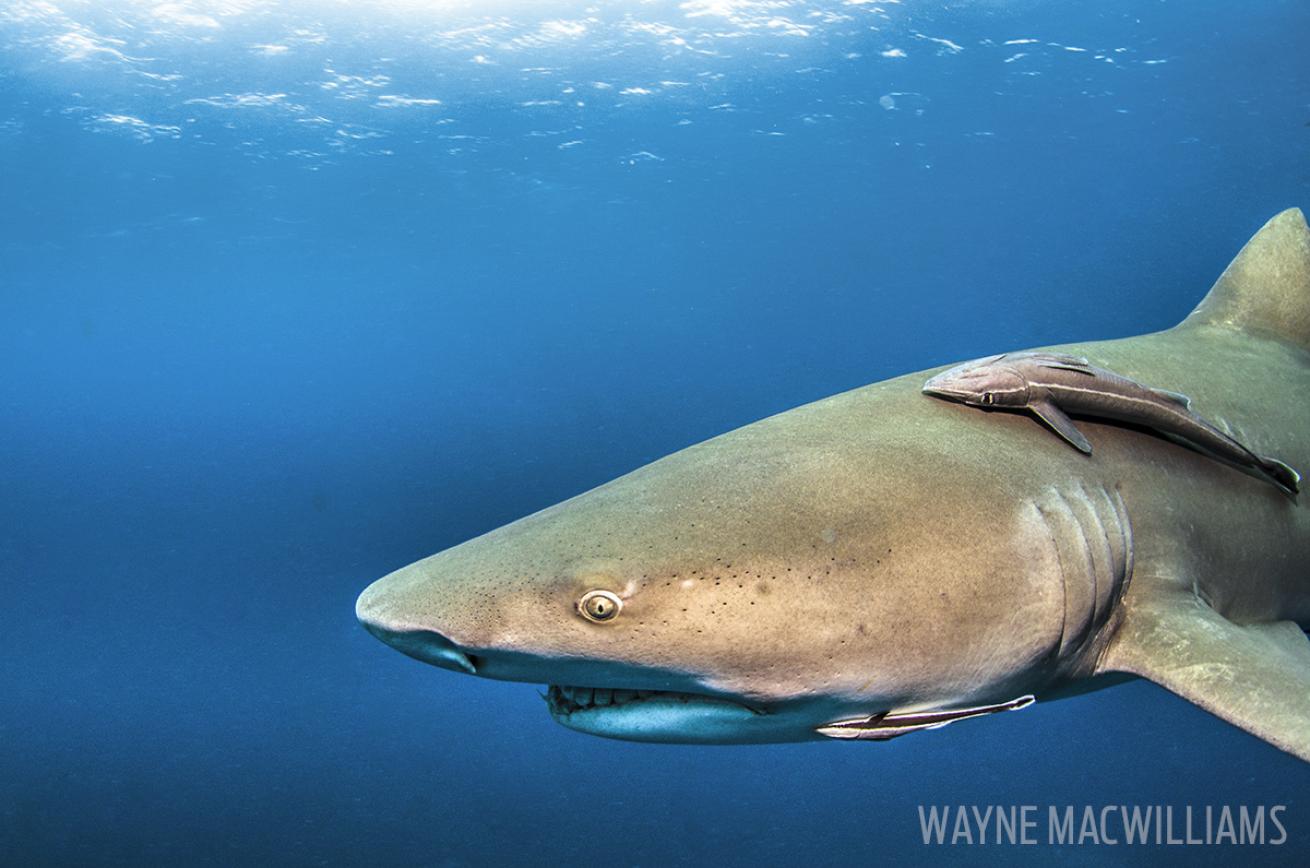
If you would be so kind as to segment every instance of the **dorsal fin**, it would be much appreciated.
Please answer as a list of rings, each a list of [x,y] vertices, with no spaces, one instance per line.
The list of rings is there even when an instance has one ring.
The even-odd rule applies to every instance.
[[[1191,399],[1186,395],[1176,392],[1164,389],[1152,388],[1150,391],[1156,395],[1179,405],[1183,408],[1191,410]]]
[[[1047,365],[1059,364],[1068,367],[1089,367],[1090,363],[1087,358],[1068,354],[1051,352],[1035,352],[1028,354],[1030,358]]]
[[[1040,351],[1026,351],[1006,354],[996,360],[1009,359],[1017,362],[1028,361],[1042,367],[1074,371],[1090,375],[1095,375],[1087,358],[1060,353]]]
[[[1291,207],[1270,219],[1246,244],[1222,274],[1207,295],[1181,325],[1207,324],[1267,335],[1310,350],[1310,230],[1300,209]]]
[[[1055,359],[1041,362],[1040,367],[1062,370],[1066,370],[1081,373],[1090,376],[1095,376],[1089,364]]]

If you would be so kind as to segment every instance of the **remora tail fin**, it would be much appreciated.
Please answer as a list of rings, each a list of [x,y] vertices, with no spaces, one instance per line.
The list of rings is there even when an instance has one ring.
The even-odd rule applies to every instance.
[[[1221,275],[1207,295],[1180,326],[1215,325],[1266,335],[1310,350],[1310,230],[1300,209],[1290,208],[1273,217],[1251,238]]]
[[[1261,455],[1260,460],[1261,468],[1280,486],[1292,494],[1299,493],[1302,478],[1298,471],[1281,461]]]

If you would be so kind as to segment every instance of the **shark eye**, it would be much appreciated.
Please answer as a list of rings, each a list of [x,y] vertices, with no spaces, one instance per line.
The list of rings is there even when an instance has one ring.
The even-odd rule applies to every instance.
[[[619,613],[622,607],[622,600],[612,592],[601,590],[593,590],[584,594],[579,600],[577,606],[579,613],[592,622],[607,622],[615,618]]]
[[[983,404],[990,405],[994,404],[994,397],[993,393],[989,392],[985,392],[982,396],[981,400]]]

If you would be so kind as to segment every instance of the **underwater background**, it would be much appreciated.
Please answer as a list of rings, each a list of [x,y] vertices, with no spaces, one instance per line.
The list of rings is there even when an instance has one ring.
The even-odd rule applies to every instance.
[[[1310,767],[1143,681],[884,744],[693,747],[605,742],[554,725],[532,686],[484,681],[421,665],[383,646],[355,623],[354,598],[374,578],[720,432],[818,398],[904,372],[1011,348],[1139,334],[1171,326],[1189,311],[1248,237],[1281,208],[1310,205],[1310,10],[1306,1],[722,0],[527,3],[9,0],[0,6],[0,707],[0,864],[729,865],[1307,863],[1310,857]],[[924,846],[918,805],[1287,805],[1283,846]]]

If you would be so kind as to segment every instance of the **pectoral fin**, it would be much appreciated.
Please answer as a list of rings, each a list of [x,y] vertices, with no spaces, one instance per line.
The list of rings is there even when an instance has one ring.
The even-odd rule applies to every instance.
[[[1232,724],[1303,760],[1310,761],[1310,641],[1297,625],[1289,621],[1242,625],[1230,622],[1188,590],[1173,586],[1131,590],[1124,603],[1124,618],[1097,666],[1098,671],[1132,673],[1154,682]]]
[[[1092,446],[1085,436],[1077,429],[1073,422],[1060,408],[1050,401],[1042,401],[1030,405],[1029,409],[1049,427],[1081,452],[1089,455],[1092,451]]]

